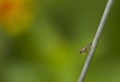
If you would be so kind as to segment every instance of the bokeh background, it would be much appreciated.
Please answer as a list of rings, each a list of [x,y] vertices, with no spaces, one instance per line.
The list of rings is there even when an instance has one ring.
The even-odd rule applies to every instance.
[[[82,55],[78,53],[79,49],[83,47],[91,42],[96,32],[98,25],[106,4],[108,0],[0,0],[0,82],[77,82],[85,60],[87,55]],[[120,42],[119,44],[120,38],[120,0],[115,0],[114,4],[110,13],[109,18],[108,18],[100,41],[86,78],[84,82],[120,82],[120,51],[119,53],[120,47]]]

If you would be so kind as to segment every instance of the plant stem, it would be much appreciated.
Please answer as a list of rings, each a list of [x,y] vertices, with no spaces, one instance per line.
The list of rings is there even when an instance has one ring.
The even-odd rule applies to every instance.
[[[88,55],[83,68],[80,76],[78,82],[84,82],[87,72],[93,57],[96,49],[101,36],[105,23],[108,16],[113,3],[113,0],[108,0],[107,4],[102,17],[99,25],[97,31],[93,40],[90,52]]]

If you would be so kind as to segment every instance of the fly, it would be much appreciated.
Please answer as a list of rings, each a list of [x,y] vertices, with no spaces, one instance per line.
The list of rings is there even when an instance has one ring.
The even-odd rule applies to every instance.
[[[90,51],[92,43],[89,43],[88,45],[83,48],[82,47],[79,51],[80,54],[88,54]]]

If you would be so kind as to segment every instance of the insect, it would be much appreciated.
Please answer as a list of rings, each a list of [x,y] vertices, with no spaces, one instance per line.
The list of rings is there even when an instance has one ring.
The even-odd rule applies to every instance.
[[[91,48],[92,43],[89,43],[88,45],[83,48],[82,47],[79,51],[80,54],[88,54]]]

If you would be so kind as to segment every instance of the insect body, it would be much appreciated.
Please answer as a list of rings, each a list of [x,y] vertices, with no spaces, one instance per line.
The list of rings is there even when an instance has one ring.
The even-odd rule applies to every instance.
[[[88,54],[91,48],[92,43],[89,43],[88,45],[81,49],[80,49],[79,53],[82,54]]]

